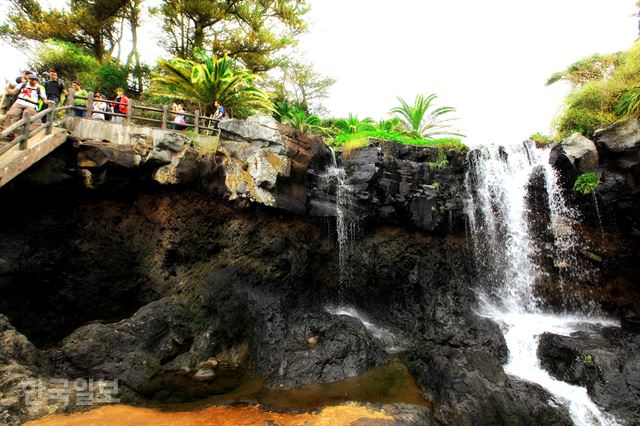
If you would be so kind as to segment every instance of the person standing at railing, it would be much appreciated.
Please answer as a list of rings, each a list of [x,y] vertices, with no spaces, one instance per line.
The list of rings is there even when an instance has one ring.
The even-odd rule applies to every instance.
[[[104,96],[99,92],[95,94],[95,99],[93,103],[93,111],[94,109],[93,118],[95,120],[100,120],[105,121],[105,113],[108,112],[108,104],[104,100]],[[99,111],[101,112],[94,112]]]
[[[225,115],[225,111],[224,107],[220,104],[220,102],[216,100],[214,103],[213,123],[214,128],[218,129],[218,124],[222,119]]]
[[[73,81],[72,86],[74,90],[74,106],[76,107],[74,110],[74,115],[78,117],[87,117],[87,109],[86,111],[88,92],[81,88],[81,84],[77,81]]]
[[[127,114],[129,105],[129,99],[125,96],[123,88],[116,88],[116,95],[115,102],[113,109],[115,114]],[[113,117],[113,121],[118,123],[123,122],[125,117],[115,115]]]
[[[48,100],[55,102],[56,107],[60,102],[62,95],[67,95],[68,93],[63,81],[58,79],[57,71],[53,70],[49,70],[49,80],[44,84],[45,90]]]
[[[38,84],[39,78],[33,73],[28,76],[29,81],[18,85],[14,88],[7,88],[8,94],[17,94],[16,100],[9,110],[2,129],[6,129],[23,118],[32,116],[37,113],[37,108],[39,103],[48,101],[43,87]],[[31,123],[31,129],[37,127],[38,123]]]
[[[174,103],[172,107],[172,111],[174,114],[172,129],[175,130],[184,130],[186,122],[184,107],[180,104],[176,104]]]

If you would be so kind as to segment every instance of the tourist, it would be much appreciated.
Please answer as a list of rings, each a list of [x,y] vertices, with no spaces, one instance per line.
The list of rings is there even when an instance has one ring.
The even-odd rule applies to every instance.
[[[109,107],[103,95],[99,92],[95,94],[92,110],[94,110],[93,117],[94,120],[100,120],[105,121],[105,113],[109,111]],[[94,112],[98,110],[100,112]]]
[[[86,99],[88,96],[88,92],[82,88],[80,82],[76,81],[72,81],[72,86],[74,90],[74,106],[76,107],[74,110],[74,115],[78,117],[86,117],[87,113],[86,106],[87,108],[87,103]]]
[[[129,103],[129,99],[125,96],[123,88],[116,88],[116,95],[115,102],[113,108],[113,112],[116,114],[122,114],[126,115],[128,112]],[[116,115],[113,116],[113,121],[119,123],[123,122],[125,117]]]
[[[49,74],[49,79],[44,85],[46,94],[48,100],[53,101],[57,105],[58,105],[64,93],[65,96],[68,92],[65,87],[63,81],[58,79],[57,71],[51,69],[48,74]]]
[[[9,110],[4,123],[3,129],[5,129],[23,118],[36,114],[39,103],[47,101],[45,90],[38,84],[39,78],[34,74],[28,75],[28,82],[19,84],[14,88],[7,88],[7,92],[12,95],[17,94],[16,100]],[[37,127],[37,123],[32,123],[31,128]]]
[[[172,107],[172,111],[174,114],[172,129],[175,130],[182,130],[186,127],[183,125],[187,123],[184,113],[185,113],[184,108],[181,104],[176,104],[174,103]]]
[[[220,103],[218,100],[214,101],[214,112],[212,117],[213,121],[214,128],[218,128],[218,124],[225,115],[225,110],[224,108]]]
[[[29,76],[33,74],[32,72],[28,70],[23,70],[20,76],[16,77],[15,81],[17,85],[18,84],[27,83],[29,80]]]
[[[7,84],[4,90],[0,104],[0,114],[5,115],[11,107],[14,101],[15,97],[11,94],[9,90],[16,88],[16,84],[11,82],[7,80],[6,82]]]

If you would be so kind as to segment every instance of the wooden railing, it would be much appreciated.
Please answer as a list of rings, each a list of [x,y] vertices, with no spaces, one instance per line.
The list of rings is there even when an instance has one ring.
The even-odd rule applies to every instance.
[[[170,114],[175,114],[169,111],[166,105],[161,109],[138,105],[134,105],[130,99],[128,104],[106,100],[99,100],[114,105],[128,105],[127,114],[122,114],[102,111],[87,107],[86,105],[93,105],[94,95],[91,91],[87,97],[76,96],[72,88],[64,106],[57,106],[50,100],[47,108],[33,115],[25,117],[0,132],[0,137],[5,139],[18,130],[18,134],[9,143],[0,149],[0,156],[16,145],[22,150],[27,148],[26,144],[29,139],[44,130],[46,135],[51,134],[55,120],[61,111],[69,115],[75,111],[87,111],[86,118],[91,120],[94,113],[102,113],[113,117],[118,116],[123,117],[127,123],[132,123],[132,120],[149,122],[159,124],[161,129],[166,129],[168,123],[175,124],[168,120]],[[216,127],[217,121],[207,117],[201,117],[197,109],[194,114],[186,113],[178,114],[193,118],[194,123],[176,124],[184,128],[193,128],[197,134],[202,131],[209,132],[214,135],[219,135],[220,131]],[[132,114],[134,110],[161,114],[161,119]],[[33,124],[42,120],[46,116],[45,122],[31,130]],[[86,100],[85,106],[75,104],[76,99]]]
[[[74,107],[68,105],[56,107],[54,103],[50,101],[47,108],[33,115],[25,117],[11,125],[0,133],[0,137],[6,138],[18,131],[18,136],[14,137],[9,143],[0,149],[0,156],[16,145],[19,145],[19,149],[23,150],[27,148],[26,143],[31,138],[44,130],[46,135],[51,135],[55,118],[60,111],[68,111]],[[32,125],[37,122],[41,122],[46,115],[46,121],[37,127],[31,130]]]
[[[170,111],[166,104],[161,108],[150,107],[136,104],[130,98],[128,103],[123,103],[105,99],[96,99],[93,92],[89,92],[87,97],[77,95],[73,89],[70,89],[67,99],[67,106],[76,111],[86,111],[86,119],[93,119],[94,114],[104,114],[105,118],[110,117],[122,117],[125,123],[144,122],[166,129],[168,125],[176,125],[180,129],[189,128],[193,129],[196,133],[205,132],[213,134],[219,134],[217,127],[219,120],[215,120],[209,117],[203,117],[197,109],[194,113],[178,112]],[[103,102],[112,106],[118,105],[127,107],[127,113],[125,114],[93,109],[94,102]],[[192,118],[192,123],[175,123],[170,119],[170,115],[179,115]],[[135,112],[141,112],[153,115],[157,118],[138,114],[136,116]],[[76,100],[86,101],[82,104],[75,105]]]

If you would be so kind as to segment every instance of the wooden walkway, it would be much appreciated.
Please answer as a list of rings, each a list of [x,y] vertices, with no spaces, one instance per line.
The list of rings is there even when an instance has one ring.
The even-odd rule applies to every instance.
[[[22,145],[16,144],[12,146],[0,156],[0,188],[4,185],[20,174],[61,145],[66,141],[68,135],[68,131],[64,129],[53,127],[51,133],[47,134],[42,131],[33,136]]]
[[[49,107],[31,117],[25,117],[0,133],[0,137],[6,139],[10,134],[13,139],[5,143],[0,142],[0,188],[7,183],[64,143],[70,133],[66,130],[55,126],[55,120],[63,114],[70,114],[75,110],[84,111],[85,118],[91,120],[94,113],[104,113],[104,111],[93,110],[94,96],[91,91],[87,97],[78,97],[71,88],[66,105],[57,107],[50,102]],[[127,114],[107,113],[113,117],[122,117],[123,125],[143,121],[147,124],[143,127],[152,127],[156,126],[165,131],[172,123],[169,118],[171,113],[166,105],[161,109],[132,104],[131,100],[126,104],[118,102],[103,100],[109,104],[127,106]],[[188,128],[197,133],[204,131],[208,133],[219,133],[214,120],[208,117],[203,118],[197,110],[193,114],[181,113],[181,115],[189,117],[193,120],[193,124],[181,124],[181,128]],[[81,100],[85,105],[76,105],[76,100]],[[45,123],[40,122],[46,117]]]

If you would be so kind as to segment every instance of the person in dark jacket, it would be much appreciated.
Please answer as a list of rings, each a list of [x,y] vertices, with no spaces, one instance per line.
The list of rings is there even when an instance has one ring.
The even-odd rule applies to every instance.
[[[54,101],[56,105],[61,101],[62,95],[67,95],[68,93],[64,85],[63,81],[59,80],[56,70],[49,70],[49,79],[44,85],[46,94],[49,101]]]

